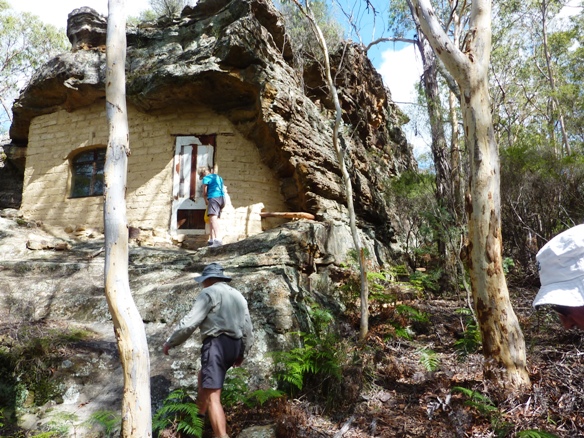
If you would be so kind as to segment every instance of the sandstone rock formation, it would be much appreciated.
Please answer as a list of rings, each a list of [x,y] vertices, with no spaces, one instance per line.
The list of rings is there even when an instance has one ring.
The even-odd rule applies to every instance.
[[[192,251],[131,245],[129,268],[130,285],[134,299],[144,322],[150,351],[152,398],[156,409],[172,387],[195,387],[199,365],[200,340],[197,333],[181,346],[172,350],[169,357],[162,355],[161,346],[175,324],[187,313],[200,290],[194,279],[209,262],[220,262],[233,279],[231,284],[242,292],[248,301],[255,331],[255,342],[244,365],[250,375],[249,387],[268,389],[272,383],[272,359],[268,352],[289,349],[295,330],[309,331],[308,308],[316,303],[337,313],[343,310],[335,283],[347,273],[332,262],[346,254],[352,243],[345,227],[328,228],[324,223],[301,220],[226,246]],[[34,430],[64,413],[74,416],[78,435],[91,436],[83,423],[91,414],[101,410],[116,411],[121,401],[122,377],[112,323],[104,293],[103,278],[104,257],[102,237],[77,239],[60,236],[70,249],[60,252],[49,245],[34,251],[26,248],[29,241],[54,241],[56,237],[23,218],[14,210],[0,210],[0,270],[2,277],[0,284],[0,346],[8,351],[14,347],[7,333],[29,325],[46,324],[45,331],[84,330],[89,336],[63,351],[51,376],[59,395],[40,408],[27,401],[20,412],[21,424]],[[35,396],[28,391],[23,396],[31,401]],[[0,363],[0,374],[7,372]],[[10,406],[5,413],[11,414]]]
[[[304,79],[292,64],[292,49],[281,17],[270,0],[200,0],[195,8],[186,7],[180,17],[128,28],[127,73],[127,100],[143,112],[177,111],[195,102],[203,103],[218,113],[227,116],[242,133],[256,144],[265,162],[282,180],[282,192],[291,211],[307,211],[324,220],[345,220],[347,215],[341,175],[331,141],[331,103],[321,90],[323,83],[318,64],[306,69]],[[341,71],[335,72],[348,133],[343,137],[347,145],[357,213],[362,229],[376,230],[372,237],[388,245],[394,233],[393,214],[381,193],[385,180],[415,166],[411,150],[400,128],[403,118],[361,46],[350,43],[334,56],[338,60],[343,56]],[[85,6],[70,13],[67,32],[73,49],[55,58],[36,74],[13,106],[14,119],[10,131],[12,143],[25,147],[31,118],[61,109],[71,111],[104,98],[106,19]]]

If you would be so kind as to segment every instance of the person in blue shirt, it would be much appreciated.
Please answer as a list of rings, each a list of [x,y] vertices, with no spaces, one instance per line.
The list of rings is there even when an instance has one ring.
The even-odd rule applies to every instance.
[[[218,174],[213,173],[213,169],[210,167],[204,169],[202,178],[203,190],[203,195],[207,208],[207,215],[209,219],[210,233],[208,244],[210,246],[219,246],[223,243],[220,236],[219,221],[221,212],[225,205],[225,189],[223,179]]]

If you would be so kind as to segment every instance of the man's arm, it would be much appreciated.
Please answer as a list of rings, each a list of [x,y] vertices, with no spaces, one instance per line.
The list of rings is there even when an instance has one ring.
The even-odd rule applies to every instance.
[[[187,340],[206,317],[212,307],[212,302],[208,294],[202,292],[197,298],[191,310],[180,322],[175,330],[163,345],[163,353],[168,356],[168,352],[171,348],[181,344]]]

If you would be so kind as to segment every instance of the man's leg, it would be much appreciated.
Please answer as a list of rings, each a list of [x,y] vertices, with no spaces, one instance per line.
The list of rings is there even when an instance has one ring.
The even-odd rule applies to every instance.
[[[198,388],[196,404],[197,404],[200,416],[201,415],[206,415],[208,407],[208,401],[206,397],[203,397],[202,378],[202,373],[203,372],[199,371],[198,376]]]
[[[197,404],[199,408],[199,412],[202,413],[207,412],[210,420],[211,426],[216,437],[227,437],[226,426],[226,420],[224,411],[220,401],[221,389],[212,389],[200,388],[197,400]]]

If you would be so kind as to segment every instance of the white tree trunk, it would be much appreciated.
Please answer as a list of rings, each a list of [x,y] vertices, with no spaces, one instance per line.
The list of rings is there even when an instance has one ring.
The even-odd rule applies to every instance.
[[[128,267],[128,226],[126,218],[126,203],[125,199],[127,176],[127,158],[129,154],[129,135],[127,117],[125,86],[126,24],[124,0],[109,0],[106,51],[106,109],[109,132],[105,169],[105,193],[104,216],[105,240],[105,293],[112,319],[124,375],[124,387],[122,405],[122,437],[151,437],[150,365],[147,341],[142,319],[135,305],[129,288]]]
[[[509,391],[519,390],[531,386],[526,366],[525,342],[516,316],[511,305],[502,262],[501,220],[500,213],[500,174],[498,148],[493,131],[488,88],[488,72],[491,44],[491,5],[489,0],[473,0],[471,9],[470,29],[462,52],[455,46],[443,30],[434,13],[429,0],[413,0],[422,29],[436,53],[458,83],[461,93],[461,103],[467,148],[470,154],[470,192],[466,205],[469,223],[469,242],[466,259],[470,272],[474,305],[481,330],[485,360],[484,374],[486,379]]]

